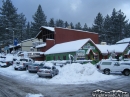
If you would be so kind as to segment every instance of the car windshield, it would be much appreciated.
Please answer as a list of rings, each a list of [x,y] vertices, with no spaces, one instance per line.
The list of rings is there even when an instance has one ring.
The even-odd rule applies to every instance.
[[[25,59],[20,59],[20,61],[26,61],[27,62],[29,60]]]
[[[51,69],[51,67],[47,66],[43,66],[43,69]]]
[[[40,64],[31,64],[34,66],[38,66]]]

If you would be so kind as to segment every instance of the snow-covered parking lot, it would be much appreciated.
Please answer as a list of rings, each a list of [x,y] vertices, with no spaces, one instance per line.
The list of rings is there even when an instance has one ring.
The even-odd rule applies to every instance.
[[[109,80],[113,81],[112,80],[121,77],[118,75],[106,75],[99,72],[98,71],[94,64],[89,63],[85,64],[74,63],[72,64],[67,64],[62,67],[58,66],[55,67],[59,70],[59,74],[55,76],[52,78],[46,78],[38,77],[37,73],[30,73],[27,71],[20,71],[14,70],[14,68],[15,67],[11,66],[4,68],[0,67],[0,74],[11,78],[12,79],[19,80],[23,82],[23,81],[29,83],[36,83],[40,85],[47,85],[52,86],[52,84],[58,86],[56,85],[61,85],[61,84],[63,85],[72,84],[76,85],[74,84],[84,84],[93,83],[101,81]],[[33,94],[29,93],[25,96],[28,97],[44,97],[41,93],[39,94]],[[46,65],[54,64],[52,62],[46,62]],[[8,59],[9,59],[14,56],[10,55],[8,55]],[[17,57],[15,55],[15,59],[16,58],[19,58]],[[42,94],[46,95],[45,93]],[[39,62],[41,61],[36,61]],[[55,92],[54,90],[53,92]],[[59,95],[61,95],[60,93]]]
[[[98,71],[95,66],[90,63],[84,64],[83,65],[78,63],[74,63],[72,64],[67,64],[62,67],[57,66],[57,67],[59,70],[59,74],[55,76],[52,78],[39,78],[37,74],[35,73],[30,73],[27,71],[18,71],[14,70],[13,66],[12,66],[5,68],[0,68],[0,72],[1,74],[18,80],[22,80],[33,83],[38,83],[42,84],[42,83],[46,84],[44,83],[53,84],[78,84],[91,83],[101,81],[107,80],[114,79],[120,76],[114,75],[105,75],[99,72]],[[47,62],[47,64],[51,64],[53,63]]]

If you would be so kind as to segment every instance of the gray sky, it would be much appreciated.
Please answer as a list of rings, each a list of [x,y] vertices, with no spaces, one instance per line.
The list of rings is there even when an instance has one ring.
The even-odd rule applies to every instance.
[[[32,16],[36,11],[38,7],[39,3],[41,5],[44,12],[47,17],[47,20],[50,20],[50,18],[54,18],[55,20],[57,19],[61,19],[65,21],[68,21],[68,23],[73,22],[73,24],[75,24],[79,22],[82,24],[82,27],[86,22],[88,26],[91,26],[93,23],[95,17],[97,16],[98,12],[101,12],[104,17],[108,14],[111,15],[113,8],[115,8],[117,12],[118,11],[121,9],[124,14],[126,15],[127,19],[130,19],[130,0],[12,0],[13,5],[17,8],[18,8],[18,13],[22,13],[26,15],[27,21],[33,21]],[[0,8],[2,4],[2,0],[0,0]]]

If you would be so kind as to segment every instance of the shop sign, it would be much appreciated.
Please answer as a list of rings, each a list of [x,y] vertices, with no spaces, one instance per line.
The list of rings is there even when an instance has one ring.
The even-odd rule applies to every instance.
[[[95,47],[90,45],[90,43],[88,43],[82,47],[84,48],[82,49],[95,49]]]
[[[78,50],[76,53],[77,56],[85,56],[85,50]]]

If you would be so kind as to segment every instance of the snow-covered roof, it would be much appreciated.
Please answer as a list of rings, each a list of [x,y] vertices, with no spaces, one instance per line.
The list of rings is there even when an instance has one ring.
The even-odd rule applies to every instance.
[[[124,39],[123,39],[115,43],[129,43],[130,42],[130,38],[126,38]]]
[[[59,53],[70,52],[74,52],[80,49],[83,45],[89,41],[90,41],[94,42],[89,38],[85,39],[84,39],[73,41],[67,42],[54,45],[54,46],[45,52],[45,54],[50,54]]]
[[[46,29],[54,32],[55,30],[55,28],[53,27],[42,26],[41,28],[45,28]]]
[[[16,45],[12,46],[14,45],[9,45],[9,48],[13,48],[19,46],[21,46],[21,43],[20,43],[15,46]]]
[[[27,39],[20,42],[24,42],[36,39],[37,38],[30,38],[32,39]]]
[[[101,52],[101,53],[105,54],[109,52],[113,52],[114,51],[120,53],[124,52],[124,51],[129,44],[130,43],[125,43],[123,44],[108,45],[104,45],[96,44],[96,45],[99,49]]]
[[[46,43],[42,44],[41,44],[35,47],[36,48],[40,48],[46,46]]]
[[[20,53],[23,54],[33,53],[37,53],[42,55],[43,54],[45,53],[43,52],[22,52],[24,53]]]
[[[55,31],[55,28],[53,27],[42,26],[39,28],[44,28],[53,32]],[[35,36],[37,37],[42,31],[42,30]]]

